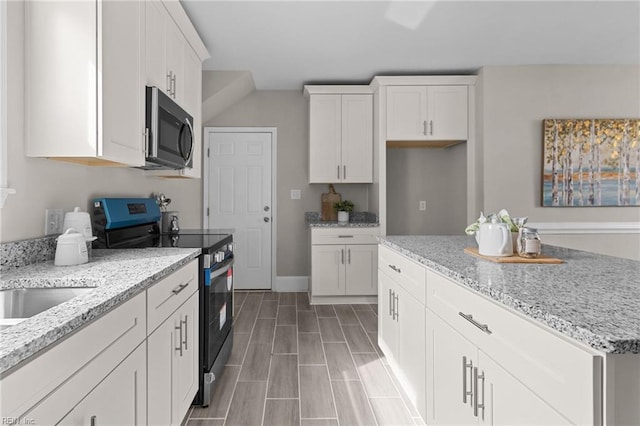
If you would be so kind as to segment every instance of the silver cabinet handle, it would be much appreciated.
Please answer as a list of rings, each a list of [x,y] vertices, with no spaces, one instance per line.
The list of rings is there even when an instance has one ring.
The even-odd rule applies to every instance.
[[[346,179],[347,177],[346,169],[346,165],[343,165],[343,179]]]
[[[484,420],[485,398],[485,392],[484,390],[485,376],[483,371],[479,376],[478,373],[478,368],[474,366],[473,371],[473,385],[475,390],[475,394],[473,396],[474,416],[478,417],[478,408],[482,409],[482,417]],[[482,380],[482,403],[478,403],[478,397],[479,391],[478,384],[478,380]]]
[[[459,315],[487,334],[492,334],[487,324],[482,324],[473,319],[473,316],[470,314],[464,314],[463,312],[459,312]]]
[[[337,179],[340,180],[340,165],[337,165]]]
[[[184,324],[184,339],[183,341],[185,350],[188,350],[188,315],[185,315],[185,320],[180,322],[183,324]]]
[[[388,265],[391,269],[398,273],[401,273],[401,270],[397,267],[394,265]]]
[[[338,238],[352,238],[355,236],[351,235],[338,235]]]
[[[184,283],[174,288],[172,291],[173,294],[176,295],[180,293],[182,291],[187,287],[188,287],[189,283]]]
[[[179,345],[176,347],[173,348],[180,353],[180,357],[184,356],[183,355],[183,336],[182,325],[182,321],[180,321],[178,326],[173,327],[175,330],[179,330]]]
[[[463,355],[462,360],[462,373],[463,385],[462,390],[463,388],[462,401],[466,405],[468,396],[473,396],[473,387],[468,392],[467,387],[467,367],[471,373],[473,367],[473,363],[471,359],[467,364],[467,357]]]
[[[395,291],[394,294],[394,314],[395,318],[396,322],[399,316],[399,299],[398,295],[395,294]]]
[[[427,133],[427,122],[425,119],[423,122],[423,134],[426,135]]]
[[[172,70],[171,72],[170,70],[166,76],[167,80],[167,90],[166,90],[169,96],[171,96],[172,92],[171,90],[172,84]]]
[[[97,426],[97,416],[93,415],[95,416],[91,416],[90,421],[90,425],[93,426]]]
[[[347,258],[348,264],[351,264],[351,249],[347,249]]]
[[[431,120],[429,121],[430,131],[430,135],[433,135],[433,120]]]
[[[389,290],[389,315],[393,317],[393,303],[394,301],[393,296],[393,292],[390,288]]]
[[[344,264],[345,262],[345,256],[344,249],[341,249],[341,263]]]
[[[172,95],[175,100],[176,94],[176,74],[173,74],[172,79],[171,77],[172,87]]]

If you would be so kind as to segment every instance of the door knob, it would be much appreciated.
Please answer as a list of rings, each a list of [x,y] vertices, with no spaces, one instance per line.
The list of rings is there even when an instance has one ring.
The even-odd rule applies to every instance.
[[[264,211],[267,212],[270,210],[269,206],[264,206]]]
[[[264,217],[264,222],[269,222],[270,220],[270,218],[266,217]]]

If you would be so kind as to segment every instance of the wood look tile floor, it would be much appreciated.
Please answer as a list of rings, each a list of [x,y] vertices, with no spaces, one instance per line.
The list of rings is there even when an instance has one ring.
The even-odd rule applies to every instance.
[[[376,343],[377,335],[377,305],[333,305],[311,306],[306,293],[235,292],[234,348],[209,407],[193,407],[188,414],[186,426],[246,425],[251,426],[292,426],[331,425],[338,426],[375,425],[383,426],[424,425],[417,412],[399,386]]]

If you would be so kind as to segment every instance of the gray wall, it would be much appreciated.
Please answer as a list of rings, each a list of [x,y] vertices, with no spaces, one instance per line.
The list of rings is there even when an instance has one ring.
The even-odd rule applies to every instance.
[[[215,127],[277,127],[277,172],[276,176],[277,210],[277,276],[307,276],[309,272],[309,232],[304,220],[304,212],[321,210],[320,194],[328,191],[328,185],[308,184],[308,104],[301,91],[255,91],[204,125]],[[368,207],[368,185],[349,184],[351,185],[336,185],[336,191],[342,194],[343,199],[351,199],[356,205],[356,211],[366,211]],[[290,189],[301,189],[301,200],[290,200]]]
[[[170,208],[180,211],[181,227],[198,227],[202,225],[201,180],[174,180],[147,177],[139,170],[116,168],[98,168],[75,165],[51,160],[25,157],[24,151],[24,60],[24,6],[23,2],[8,2],[8,79],[7,83],[8,127],[8,140],[7,157],[9,186],[16,189],[17,194],[9,196],[0,212],[0,241],[5,242],[44,236],[44,216],[46,208],[61,208],[68,212],[78,205],[86,211],[89,199],[98,196],[149,196],[151,192],[163,192],[174,201]]]
[[[387,235],[424,235],[428,234],[443,235],[461,235],[466,225],[466,207],[467,203],[466,182],[466,144],[462,143],[449,148],[409,148],[387,149]],[[426,211],[419,211],[419,200],[426,200]]]
[[[481,135],[484,169],[484,212],[494,212],[506,207],[513,216],[528,216],[531,222],[640,222],[640,207],[586,207],[566,208],[541,207],[542,133],[542,120],[546,118],[617,118],[640,117],[640,66],[533,66],[484,67],[479,74],[480,99],[478,105],[480,109],[478,128]],[[546,239],[547,242],[624,257],[640,258],[640,234],[611,236],[593,234],[579,237],[557,235]]]

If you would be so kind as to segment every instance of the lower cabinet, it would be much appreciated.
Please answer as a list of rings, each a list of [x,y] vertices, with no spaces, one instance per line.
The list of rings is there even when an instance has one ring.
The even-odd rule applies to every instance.
[[[198,293],[196,292],[152,333],[148,338],[148,370],[154,374],[149,374],[148,381],[148,424],[153,425],[180,425],[198,389],[198,332],[197,328],[198,320]]]
[[[421,415],[425,417],[425,306],[409,293],[397,282],[386,274],[385,270],[380,270],[378,275],[379,281],[379,312],[378,316],[379,326],[379,344],[404,387],[409,398]]]
[[[311,284],[310,288],[312,297],[333,296],[375,296],[377,292],[377,251],[376,236],[379,228],[364,228],[348,229],[324,228],[320,229],[314,228],[311,232]]]
[[[474,424],[487,425],[566,425],[574,424],[562,416],[493,360],[427,308],[426,314],[427,370],[427,413],[426,422],[430,425],[470,425]]]
[[[67,415],[61,420],[61,424],[84,425],[146,425],[146,419],[146,352],[145,345],[141,345],[131,354],[113,371],[102,381]]]

